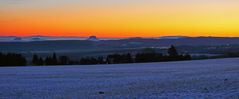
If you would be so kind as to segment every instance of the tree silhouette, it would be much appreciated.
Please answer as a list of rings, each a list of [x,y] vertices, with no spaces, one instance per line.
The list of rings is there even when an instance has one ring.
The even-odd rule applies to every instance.
[[[38,60],[38,65],[44,65],[44,61],[42,57],[41,56]]]
[[[57,57],[55,53],[54,52],[52,56],[47,56],[45,60],[45,64],[48,65],[58,65],[58,61]]]
[[[60,56],[59,59],[59,63],[57,64],[62,65],[68,65],[70,63],[70,59],[66,56]]]
[[[53,65],[57,65],[58,64],[58,60],[56,54],[57,53],[53,53],[52,59],[52,63]]]
[[[23,66],[27,65],[27,61],[21,54],[11,53],[4,54],[0,53],[0,66]]]
[[[39,60],[38,55],[34,54],[33,57],[32,61],[32,65],[39,65]]]
[[[150,62],[154,62],[173,61],[186,60],[190,60],[193,58],[188,54],[184,54],[186,55],[180,54],[178,54],[176,47],[172,45],[168,50],[168,54],[166,55],[159,53],[157,53],[154,49],[150,48],[143,49],[141,52],[135,53],[123,53],[125,54],[120,53],[110,54],[106,56],[102,57],[103,56],[95,57],[83,57],[79,60],[81,61],[74,61],[69,58],[70,57],[65,56],[61,56],[57,57],[56,53],[51,54],[53,55],[48,56],[44,59],[36,54],[33,54],[32,59],[30,63],[33,65],[70,65],[74,64],[76,65],[80,64],[82,65],[101,64],[112,64],[131,63]],[[23,66],[27,65],[27,60],[21,54],[9,53],[6,54],[0,53],[0,66]]]
[[[170,57],[174,57],[178,56],[178,53],[176,49],[172,44],[171,46],[168,50],[168,53]]]

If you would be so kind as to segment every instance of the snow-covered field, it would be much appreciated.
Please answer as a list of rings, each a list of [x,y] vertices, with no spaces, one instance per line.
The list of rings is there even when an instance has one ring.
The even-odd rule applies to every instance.
[[[105,65],[83,66],[39,67],[14,67],[0,68],[0,98],[3,99],[47,99],[98,99],[118,98],[123,99],[128,98],[139,99],[154,99],[163,98],[176,99],[180,98],[193,99],[202,99],[206,98],[209,99],[213,98],[239,99],[239,58],[231,58],[226,59],[201,60],[193,61],[188,61],[176,62],[132,64],[114,65]]]

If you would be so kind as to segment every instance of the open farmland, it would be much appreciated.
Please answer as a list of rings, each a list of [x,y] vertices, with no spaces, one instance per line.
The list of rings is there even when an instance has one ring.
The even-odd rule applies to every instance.
[[[66,66],[36,67],[32,66],[28,67],[8,67],[0,68],[0,98],[3,99],[42,99],[46,98],[53,99],[79,99],[88,98],[93,99],[116,98],[151,98],[149,99],[168,98],[172,99],[181,98],[224,98],[239,99],[239,58],[229,58],[227,59],[221,59],[203,60],[189,61],[173,62],[153,63],[131,64],[105,65],[93,65],[71,66]]]

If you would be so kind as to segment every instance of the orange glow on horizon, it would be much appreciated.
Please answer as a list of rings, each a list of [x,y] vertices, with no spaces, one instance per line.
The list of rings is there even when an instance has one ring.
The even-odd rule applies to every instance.
[[[93,0],[82,2],[78,1],[66,3],[55,5],[43,5],[48,1],[46,0],[42,0],[45,2],[36,2],[30,1],[17,4],[2,3],[0,9],[0,36],[29,36],[33,35],[56,36],[88,36],[95,35],[99,37],[148,37],[171,36],[175,35],[192,36],[229,36],[227,37],[239,36],[239,1],[225,0],[212,1],[202,0],[201,2],[194,0],[190,2],[177,3],[169,2],[174,0],[170,0],[167,2],[163,0],[154,1],[152,0],[131,4],[130,2],[122,0],[123,4],[110,1],[107,2],[113,3],[108,5],[104,4],[98,4],[90,2],[95,0]],[[87,4],[80,5],[85,2]],[[55,0],[48,0],[53,2]],[[38,6],[37,3],[41,3]]]

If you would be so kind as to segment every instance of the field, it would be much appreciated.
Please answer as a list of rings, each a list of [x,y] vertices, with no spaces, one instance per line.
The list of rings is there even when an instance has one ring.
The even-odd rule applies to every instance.
[[[239,58],[229,58],[227,59],[219,59],[205,60],[187,61],[175,62],[153,63],[131,64],[107,65],[99,65],[77,66],[71,66],[31,67],[8,67],[0,68],[0,98],[3,99],[46,99],[44,98],[53,99],[99,99],[118,98],[122,99],[127,98],[153,99],[164,98],[176,99],[180,98],[189,99],[219,98],[238,99],[239,97]]]

